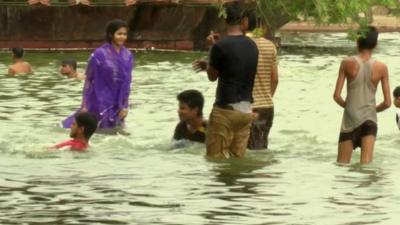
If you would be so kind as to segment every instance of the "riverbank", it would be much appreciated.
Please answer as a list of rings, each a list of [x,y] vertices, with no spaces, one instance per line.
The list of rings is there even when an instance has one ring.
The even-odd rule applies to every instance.
[[[345,24],[323,25],[317,25],[313,23],[307,22],[290,22],[280,29],[281,32],[346,32],[350,29],[358,28],[356,24]],[[400,32],[400,18],[398,17],[382,15],[374,15],[374,21],[372,25],[376,26],[380,32]]]

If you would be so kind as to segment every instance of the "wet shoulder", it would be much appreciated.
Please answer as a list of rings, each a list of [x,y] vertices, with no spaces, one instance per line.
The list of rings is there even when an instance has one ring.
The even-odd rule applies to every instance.
[[[186,133],[187,133],[186,124],[185,122],[181,121],[176,125],[173,138],[176,140],[178,140],[183,139]]]
[[[358,67],[358,63],[354,56],[350,56],[345,58],[344,58],[341,63],[341,67],[346,70],[351,69],[355,69],[353,68]]]
[[[374,60],[373,62],[373,66],[375,67],[379,70],[383,71],[387,70],[387,65],[384,63],[378,60]]]
[[[378,76],[377,78],[379,79],[383,77],[384,76],[388,76],[388,68],[386,64],[380,61],[374,59],[372,67],[374,77]]]
[[[350,56],[348,57],[343,59],[340,66],[340,70],[344,71],[345,75],[348,77],[353,78],[358,74],[359,68],[360,67],[357,61],[354,57],[355,56]]]

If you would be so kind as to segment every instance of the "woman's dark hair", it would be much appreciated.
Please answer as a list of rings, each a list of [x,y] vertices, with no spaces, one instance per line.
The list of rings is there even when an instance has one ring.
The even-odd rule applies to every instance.
[[[75,118],[78,127],[84,127],[84,136],[89,140],[97,128],[98,119],[92,114],[88,112],[81,112],[83,113],[79,113]]]
[[[359,37],[360,36],[357,40],[357,42],[359,50],[370,50],[374,49],[377,45],[379,33],[376,27],[370,26],[367,29],[367,30],[364,34],[361,29],[358,33]]]
[[[128,23],[120,19],[115,19],[110,21],[109,21],[106,27],[106,41],[110,43],[112,42],[113,38],[114,35],[117,30],[124,27],[128,29]]]
[[[188,105],[190,109],[198,108],[198,116],[203,116],[204,97],[203,97],[202,93],[196,90],[186,90],[178,94],[177,99],[180,102]]]

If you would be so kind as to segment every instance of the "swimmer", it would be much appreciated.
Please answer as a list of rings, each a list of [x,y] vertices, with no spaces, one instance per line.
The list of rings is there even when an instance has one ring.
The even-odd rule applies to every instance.
[[[62,61],[60,71],[61,74],[70,78],[81,80],[85,80],[85,75],[78,72],[77,71],[77,64],[76,60],[72,59],[66,59]]]
[[[176,140],[186,140],[203,143],[205,142],[205,135],[207,124],[203,117],[204,96],[200,92],[196,90],[186,90],[177,95],[177,99],[179,102],[179,106],[178,113],[180,120],[176,127],[173,139]]]
[[[65,150],[80,151],[84,151],[88,148],[89,144],[89,140],[97,128],[97,124],[98,122],[95,116],[90,113],[86,112],[82,112],[77,114],[74,121],[71,126],[70,132],[70,136],[72,139],[53,146],[50,150]]]
[[[13,64],[8,67],[8,75],[12,75],[14,76],[20,74],[32,74],[33,72],[31,65],[27,62],[23,60],[24,52],[24,50],[25,49],[16,47],[11,49],[12,53],[12,56],[14,64]]]

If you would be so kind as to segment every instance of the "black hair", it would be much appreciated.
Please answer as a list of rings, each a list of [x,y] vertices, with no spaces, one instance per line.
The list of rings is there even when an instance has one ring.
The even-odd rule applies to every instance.
[[[225,5],[226,18],[225,20],[226,24],[231,25],[237,25],[241,23],[243,19],[247,16],[247,10],[244,4],[242,4],[238,2],[234,2]]]
[[[24,49],[19,47],[15,47],[11,49],[12,52],[15,57],[16,58],[18,59],[23,57],[24,55]]]
[[[357,42],[359,50],[370,50],[374,49],[377,45],[379,33],[376,27],[370,26],[367,28],[367,32],[363,33],[363,29],[360,29],[358,32],[359,37],[357,40]]]
[[[68,65],[72,66],[75,71],[77,68],[77,64],[76,60],[72,59],[66,59],[62,61],[62,65]]]
[[[393,94],[394,98],[396,98],[400,97],[400,86],[398,86],[394,89]]]
[[[115,19],[110,21],[109,21],[106,27],[106,41],[110,43],[112,42],[113,38],[114,35],[117,30],[124,27],[128,29],[128,23],[120,19]]]
[[[89,140],[90,138],[96,130],[98,121],[96,117],[92,114],[88,112],[81,112],[83,113],[79,113],[75,118],[78,127],[84,127],[84,136]]]
[[[177,100],[182,103],[187,104],[191,109],[198,108],[198,116],[203,116],[204,97],[203,97],[202,93],[196,90],[185,90],[177,95]]]

